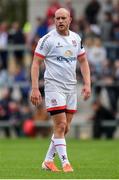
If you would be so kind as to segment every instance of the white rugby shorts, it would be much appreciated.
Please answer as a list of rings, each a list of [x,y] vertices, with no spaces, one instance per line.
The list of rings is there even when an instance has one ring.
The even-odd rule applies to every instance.
[[[66,112],[73,113],[75,113],[77,109],[77,94],[76,92],[72,93],[68,94],[70,93],[53,92],[50,92],[46,91],[45,94],[45,102],[47,111],[49,112],[57,110],[66,110]]]

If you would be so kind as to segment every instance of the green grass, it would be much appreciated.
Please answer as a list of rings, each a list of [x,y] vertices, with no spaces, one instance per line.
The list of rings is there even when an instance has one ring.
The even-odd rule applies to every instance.
[[[54,173],[41,170],[41,164],[44,158],[49,143],[49,139],[9,139],[11,140],[5,139],[1,139],[0,142],[0,178],[8,179],[44,179],[88,179],[119,179],[119,140],[108,141],[104,140],[99,141],[89,140],[82,141],[78,140],[70,139],[67,140],[68,148],[68,155],[74,169],[74,173],[66,173],[68,174],[62,172],[58,173]],[[61,169],[61,165],[58,158],[56,159],[56,163]]]

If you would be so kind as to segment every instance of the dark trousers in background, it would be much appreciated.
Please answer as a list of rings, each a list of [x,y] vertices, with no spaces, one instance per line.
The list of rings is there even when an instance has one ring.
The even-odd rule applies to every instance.
[[[7,69],[8,61],[7,63],[8,56],[8,52],[6,51],[0,51],[0,65],[2,69]]]

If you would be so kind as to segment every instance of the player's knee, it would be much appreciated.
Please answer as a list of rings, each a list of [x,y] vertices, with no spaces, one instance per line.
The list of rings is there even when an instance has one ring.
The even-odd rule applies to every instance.
[[[64,133],[66,128],[66,123],[64,122],[59,122],[57,125],[57,131],[60,133]]]
[[[66,134],[69,132],[70,128],[70,126],[66,126],[65,133]]]

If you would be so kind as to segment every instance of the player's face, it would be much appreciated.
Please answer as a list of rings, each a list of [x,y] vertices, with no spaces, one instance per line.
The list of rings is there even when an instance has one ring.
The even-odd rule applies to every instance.
[[[59,13],[56,13],[55,17],[55,21],[56,27],[59,32],[63,34],[64,33],[65,35],[66,31],[68,31],[71,21],[71,20],[70,16],[66,13],[62,12],[57,12]]]

